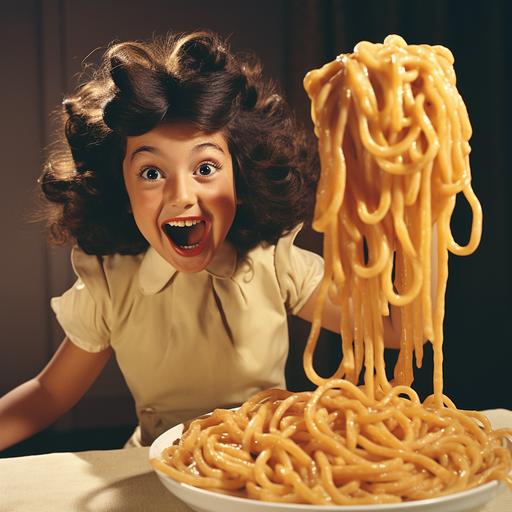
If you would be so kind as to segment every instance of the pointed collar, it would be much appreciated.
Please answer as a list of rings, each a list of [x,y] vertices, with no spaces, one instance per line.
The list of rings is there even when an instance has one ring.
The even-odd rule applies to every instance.
[[[165,286],[178,271],[168,262],[154,249],[150,246],[143,257],[139,271],[139,285],[141,292],[145,295],[153,295],[162,290]],[[216,278],[223,279],[230,278],[235,272],[237,261],[236,249],[228,242],[224,242],[214,256],[212,260],[202,272],[206,272]]]

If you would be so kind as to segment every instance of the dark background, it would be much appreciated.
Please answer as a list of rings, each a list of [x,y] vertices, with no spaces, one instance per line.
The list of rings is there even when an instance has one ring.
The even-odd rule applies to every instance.
[[[511,239],[509,191],[508,121],[511,117],[509,56],[512,49],[508,32],[512,11],[507,0],[468,1],[448,0],[263,0],[245,3],[238,0],[200,1],[126,1],[18,0],[0,2],[0,41],[3,55],[0,64],[0,152],[1,156],[0,211],[2,246],[0,253],[0,284],[4,299],[0,312],[0,395],[37,373],[51,356],[63,337],[48,306],[49,297],[62,293],[73,280],[68,249],[48,248],[42,226],[32,221],[35,211],[36,179],[53,131],[50,113],[58,106],[64,93],[76,86],[84,61],[95,63],[110,41],[145,38],[166,32],[210,28],[229,38],[233,50],[253,51],[262,58],[267,75],[277,81],[303,124],[310,129],[309,104],[301,83],[306,72],[351,49],[361,39],[379,42],[390,33],[399,33],[410,43],[442,44],[453,50],[459,89],[466,103],[474,130],[471,159],[474,187],[484,209],[484,229],[481,245],[475,254],[466,258],[451,257],[445,320],[445,391],[460,408],[512,408],[509,366],[512,354],[509,321],[511,314],[509,251]],[[135,423],[131,399],[113,361],[83,400],[53,427],[1,455],[8,456],[31,453],[121,446]],[[302,350],[308,331],[308,325],[294,318],[291,323],[291,348],[287,374],[290,389],[299,390],[310,386],[302,373]],[[336,368],[339,356],[338,339],[325,332],[316,355],[319,371],[326,376]],[[452,225],[457,240],[464,244],[469,232],[469,213],[463,201],[459,201]],[[415,387],[423,397],[431,391],[431,357],[427,348],[424,367],[416,373]],[[299,238],[300,245],[320,251],[320,236],[307,231]],[[391,364],[394,353],[387,354]]]

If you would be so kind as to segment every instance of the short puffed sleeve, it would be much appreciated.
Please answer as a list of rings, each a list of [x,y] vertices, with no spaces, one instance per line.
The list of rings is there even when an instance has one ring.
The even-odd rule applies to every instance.
[[[101,257],[86,254],[75,247],[71,257],[74,271],[78,278],[74,285],[62,295],[51,299],[51,306],[61,327],[69,339],[77,346],[89,352],[98,352],[107,348],[110,344],[110,330],[109,325],[110,321],[111,303],[108,285]]]
[[[310,251],[295,246],[293,242],[300,229],[299,227],[289,234],[281,238],[276,245],[275,250],[275,263],[276,273],[282,297],[284,301],[288,313],[295,315],[300,311],[320,282],[323,276],[324,264],[322,257]]]

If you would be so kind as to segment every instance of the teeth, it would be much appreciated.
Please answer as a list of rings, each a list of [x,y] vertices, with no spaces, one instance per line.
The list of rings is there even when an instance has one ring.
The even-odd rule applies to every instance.
[[[183,221],[171,221],[167,223],[169,226],[178,227],[189,227],[200,223],[202,221],[198,220],[185,220]]]
[[[196,243],[196,244],[180,246],[183,250],[184,249],[188,250],[193,249],[199,246],[199,243]]]

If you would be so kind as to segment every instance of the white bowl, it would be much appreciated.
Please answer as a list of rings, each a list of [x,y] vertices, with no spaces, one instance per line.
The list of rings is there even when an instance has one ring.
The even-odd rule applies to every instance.
[[[163,484],[169,491],[184,502],[192,509],[198,512],[331,512],[476,512],[499,493],[505,489],[505,485],[497,481],[492,481],[477,487],[461,492],[430,499],[405,502],[394,504],[342,506],[330,505],[318,505],[285,504],[259,501],[216,493],[176,481],[169,476],[155,469],[156,473]],[[183,425],[181,424],[170,429],[159,436],[150,447],[149,458],[159,458],[164,449],[171,445],[175,440],[180,438],[183,431]]]

